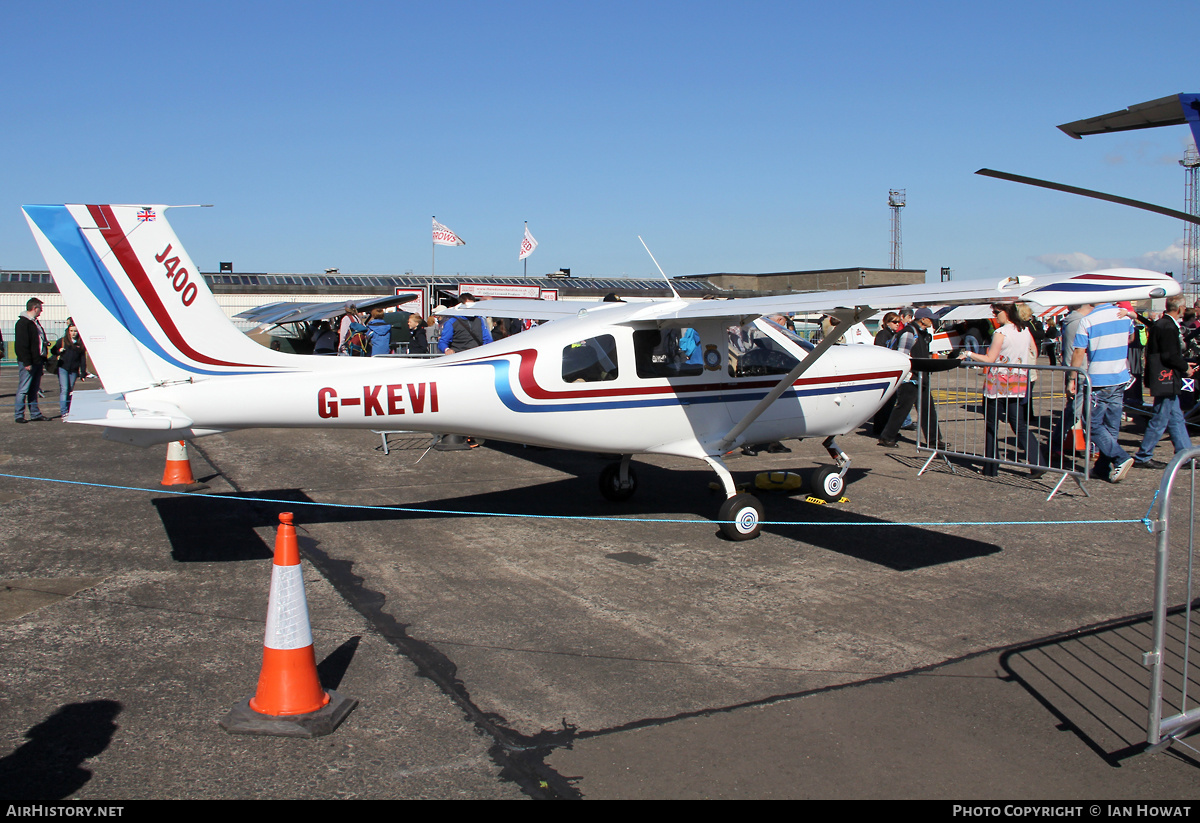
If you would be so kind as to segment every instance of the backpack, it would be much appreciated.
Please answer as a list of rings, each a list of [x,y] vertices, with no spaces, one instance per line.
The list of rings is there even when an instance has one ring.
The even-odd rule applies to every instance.
[[[350,333],[343,348],[351,356],[370,356],[370,344],[367,326],[357,322],[353,322],[350,326]]]

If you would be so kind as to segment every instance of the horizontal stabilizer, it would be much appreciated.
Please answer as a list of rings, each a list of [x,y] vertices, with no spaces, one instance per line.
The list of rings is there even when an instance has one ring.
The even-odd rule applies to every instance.
[[[115,395],[100,391],[85,391],[72,393],[70,410],[67,416],[68,422],[104,426],[110,428],[146,429],[166,431],[187,429],[193,425],[193,421],[173,405],[159,402],[150,407],[142,406],[131,408],[123,395]]]
[[[1091,135],[1164,126],[1188,124],[1198,145],[1200,145],[1200,94],[1178,94],[1131,106],[1122,110],[1061,125],[1057,127],[1072,138],[1079,139],[1086,135]]]

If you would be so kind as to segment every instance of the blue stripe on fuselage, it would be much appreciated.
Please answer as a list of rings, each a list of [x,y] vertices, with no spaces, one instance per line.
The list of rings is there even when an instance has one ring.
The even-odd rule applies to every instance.
[[[489,365],[494,367],[494,382],[497,395],[508,409],[520,413],[536,413],[624,409],[737,402],[756,402],[768,394],[770,390],[758,391],[740,390],[734,387],[703,395],[682,397],[676,394],[659,397],[641,397],[633,399],[602,402],[570,402],[551,405],[535,405],[526,403],[517,398],[512,389],[510,377],[511,362],[503,359],[470,362],[456,365]],[[851,386],[825,386],[806,388],[793,388],[785,392],[781,398],[795,398],[851,392],[878,391],[884,392],[891,386],[890,380]],[[737,394],[733,399],[729,394]]]
[[[82,231],[66,206],[58,205],[23,206],[24,210],[48,239],[85,286],[111,315],[143,346],[168,363],[192,373],[208,375],[249,374],[261,373],[256,371],[214,371],[201,368],[189,362],[183,362],[170,354],[162,347],[145,326],[130,303],[96,255],[94,250],[82,235]]]

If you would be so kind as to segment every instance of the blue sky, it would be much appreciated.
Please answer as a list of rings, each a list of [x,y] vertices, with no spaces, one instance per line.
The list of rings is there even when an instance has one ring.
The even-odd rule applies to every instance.
[[[1038,273],[1097,261],[1178,271],[1182,224],[1161,216],[973,175],[984,166],[1182,207],[1185,126],[1071,140],[1054,126],[1200,86],[1197,57],[1181,36],[1196,22],[1196,2],[839,3],[605,2],[288,3],[214,0],[203,3],[0,3],[0,157],[0,268],[45,268],[18,208],[26,202],[215,203],[215,209],[172,211],[170,221],[203,271],[231,259],[239,271],[429,272],[431,215],[464,237],[466,247],[438,247],[437,271],[520,275],[517,254],[525,219],[541,245],[529,259],[530,275],[569,266],[577,276],[658,276],[636,237],[642,235],[668,274],[889,265],[889,187],[908,190],[903,218],[904,266],[931,270],[950,265],[958,279]]]

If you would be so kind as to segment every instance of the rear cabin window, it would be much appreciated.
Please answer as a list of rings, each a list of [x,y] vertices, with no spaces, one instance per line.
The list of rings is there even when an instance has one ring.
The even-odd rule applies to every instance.
[[[618,364],[615,338],[611,335],[602,335],[569,345],[563,349],[563,361],[562,376],[565,383],[583,383],[615,380],[618,376]]]
[[[693,376],[703,374],[704,366],[700,359],[701,351],[700,338],[694,329],[665,328],[660,330],[638,330],[633,333],[636,372],[642,378]]]

